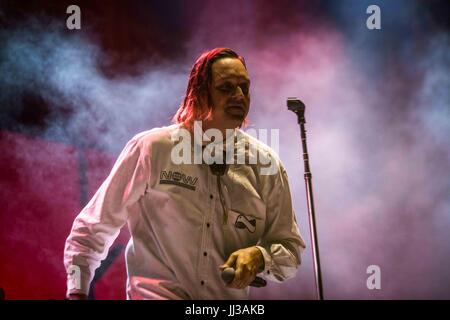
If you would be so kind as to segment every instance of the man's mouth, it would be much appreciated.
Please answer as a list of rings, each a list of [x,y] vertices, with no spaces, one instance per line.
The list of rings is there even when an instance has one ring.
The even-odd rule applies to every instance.
[[[229,115],[243,117],[245,114],[245,109],[243,106],[239,105],[230,105],[225,109],[226,113],[231,114]]]

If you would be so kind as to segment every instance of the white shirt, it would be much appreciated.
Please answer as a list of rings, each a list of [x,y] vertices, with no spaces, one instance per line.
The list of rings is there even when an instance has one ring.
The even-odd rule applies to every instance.
[[[249,288],[240,290],[226,287],[221,278],[219,268],[235,250],[257,245],[264,257],[265,269],[259,276],[278,282],[293,277],[300,262],[300,253],[305,247],[296,222],[286,172],[274,151],[256,139],[236,128],[235,146],[245,146],[246,153],[258,150],[277,160],[277,169],[274,175],[260,175],[261,164],[229,164],[226,173],[219,178],[213,174],[207,164],[174,164],[171,160],[171,151],[175,143],[170,137],[181,129],[179,124],[143,132],[132,138],[120,154],[109,175],[86,206],[76,218],[65,245],[64,262],[68,274],[67,293],[88,293],[90,283],[101,261],[106,258],[108,250],[124,224],[128,223],[131,237],[126,249],[127,281],[127,299],[248,299]],[[78,278],[73,271],[74,265],[80,271]]]

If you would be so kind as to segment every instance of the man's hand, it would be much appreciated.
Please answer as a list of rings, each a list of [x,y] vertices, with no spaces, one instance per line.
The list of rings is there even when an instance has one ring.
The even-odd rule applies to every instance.
[[[68,300],[86,300],[88,299],[87,295],[80,293],[78,294],[69,294],[68,296]]]
[[[230,267],[235,269],[235,276],[233,280],[227,287],[239,289],[243,289],[247,287],[255,278],[258,272],[264,271],[264,260],[263,256],[261,252],[257,247],[253,246],[248,248],[238,250],[232,253],[228,259],[223,265],[219,267],[222,272],[226,268]]]

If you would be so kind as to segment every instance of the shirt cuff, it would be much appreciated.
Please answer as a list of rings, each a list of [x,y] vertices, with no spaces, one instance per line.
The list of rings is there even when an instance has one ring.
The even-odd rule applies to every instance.
[[[264,275],[269,275],[271,274],[271,270],[270,272],[272,266],[273,260],[271,256],[265,248],[261,246],[256,246],[261,252],[263,256],[264,260],[264,269],[261,273]]]
[[[72,274],[67,274],[67,289],[66,296],[69,296],[71,294],[83,294],[88,295],[89,291],[90,281],[89,277],[85,274],[83,273],[77,274],[77,272],[73,272]]]

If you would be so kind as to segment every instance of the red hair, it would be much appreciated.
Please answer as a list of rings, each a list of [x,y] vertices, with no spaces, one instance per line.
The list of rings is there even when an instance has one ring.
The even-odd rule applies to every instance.
[[[184,124],[187,128],[192,129],[194,121],[200,121],[208,119],[211,117],[212,109],[212,103],[209,90],[212,80],[212,66],[215,61],[225,58],[235,58],[240,60],[243,64],[246,67],[244,58],[231,49],[227,48],[216,48],[209,51],[202,53],[195,63],[191,71],[185,97],[179,108],[173,118],[173,122]]]

